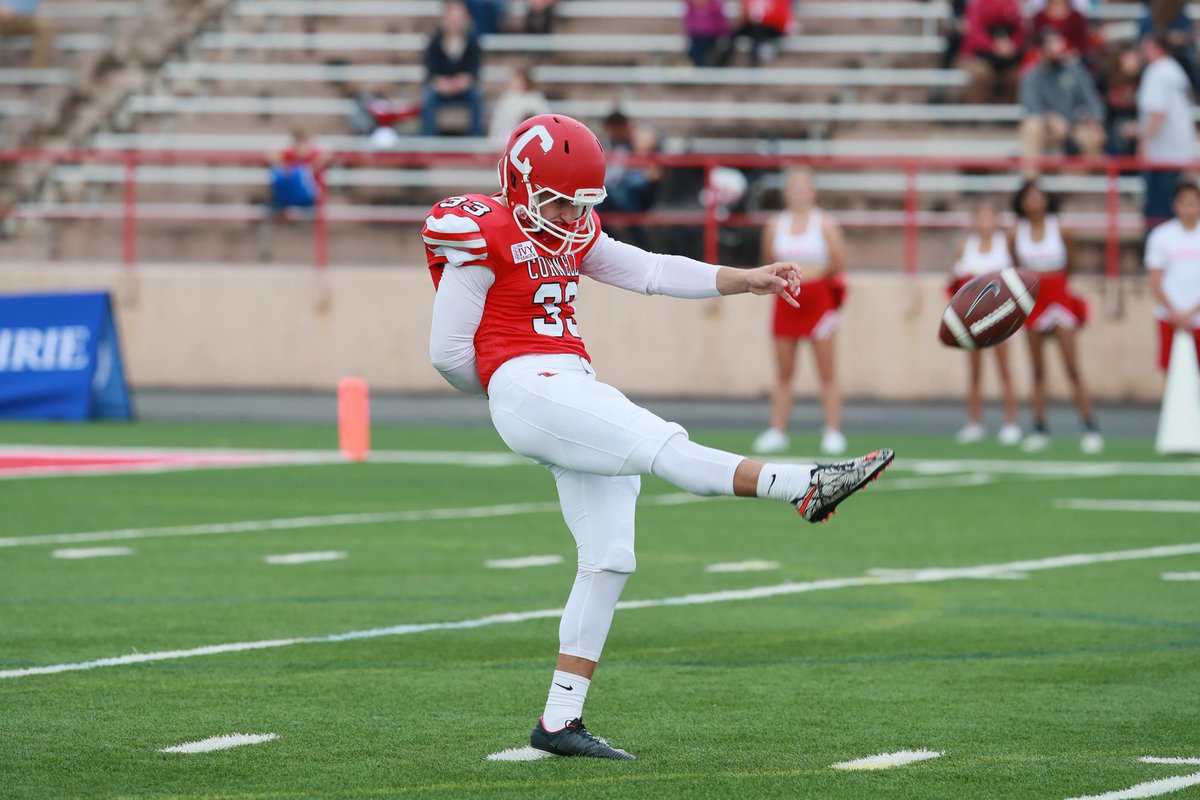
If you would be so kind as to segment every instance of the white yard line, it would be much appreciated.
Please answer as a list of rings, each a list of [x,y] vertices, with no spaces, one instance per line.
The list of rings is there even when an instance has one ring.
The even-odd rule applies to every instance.
[[[831,764],[831,768],[842,770],[875,770],[886,769],[937,758],[944,755],[945,751],[933,751],[921,749],[912,751],[907,750],[890,753],[883,753],[863,758]]]
[[[557,501],[389,512],[339,514],[335,515],[238,521],[234,522],[40,535],[0,538],[0,548],[8,547],[156,538],[290,530],[323,527],[498,517],[526,514],[559,512],[561,508]],[[927,490],[982,485],[992,482],[993,476],[976,473],[954,475],[893,479],[874,484],[868,489],[873,493],[895,491]],[[732,499],[728,497],[700,497],[683,492],[640,497],[639,504],[655,506],[669,506]]]
[[[1110,512],[1129,512],[1144,513],[1148,512],[1161,513],[1200,513],[1200,501],[1192,500],[1162,500],[1063,498],[1054,500],[1054,507],[1059,509]]]
[[[710,564],[705,567],[705,571],[711,573],[725,573],[759,571],[765,571],[779,569],[780,565],[779,562],[762,560],[748,560],[739,562],[729,562]]]
[[[278,735],[274,733],[262,734],[246,734],[236,733],[225,735],[216,736],[201,740],[168,747],[160,748],[159,752],[170,753],[183,753],[190,754],[222,750],[242,746],[261,743],[277,739]]]
[[[1160,575],[1161,579],[1165,581],[1200,581],[1200,572],[1167,572]]]
[[[959,475],[935,476],[922,476],[898,478],[894,477],[886,477],[881,481],[871,485],[870,491],[897,491],[968,487],[988,485],[996,482],[997,478],[994,474],[972,472]]]
[[[345,559],[348,555],[343,551],[313,551],[296,553],[271,555],[265,556],[264,562],[271,565],[293,565],[332,561]]]
[[[369,513],[358,513],[192,525],[99,531],[0,538],[0,548],[9,547],[72,543],[258,532],[355,525],[501,517],[536,513],[559,512],[561,508],[557,501],[482,506]],[[710,499],[682,493],[642,497],[640,502],[649,505],[673,505],[691,502],[702,502]]]
[[[1179,765],[1200,765],[1200,758],[1156,757],[1145,756],[1138,759],[1141,763],[1156,764]]]
[[[533,556],[490,560],[485,562],[484,567],[498,569],[515,569],[554,565],[563,563],[564,559],[561,555],[535,555]]]
[[[0,479],[81,475],[137,474],[216,467],[234,468],[339,464],[346,460],[335,450],[290,450],[183,448],[133,448],[92,446],[32,445],[0,445],[0,455],[34,455],[52,453],[65,457],[73,453],[95,456],[158,456],[197,459],[189,463],[140,465],[135,467],[80,466],[77,471],[65,473],[56,468],[36,466],[18,470],[0,470]],[[922,459],[900,458],[890,468],[892,472],[910,472],[922,475],[948,475],[957,473],[1034,475],[1059,478],[1105,477],[1130,475],[1200,477],[1200,461],[1174,462],[1102,461],[1048,461],[1037,459]],[[490,468],[534,464],[529,460],[510,452],[484,451],[376,450],[371,453],[370,460],[379,463],[418,464]],[[819,458],[801,456],[778,459],[789,463],[811,463]]]
[[[735,590],[620,602],[616,608],[623,610],[682,606],[757,599],[852,587],[939,582],[951,580],[993,577],[994,573],[1028,572],[1104,563],[1200,554],[1200,542],[1129,550],[1065,555],[1039,559],[959,568],[932,568],[894,571],[889,575],[834,578],[805,582],[793,582]],[[522,611],[457,621],[408,624],[324,636],[228,643],[181,650],[131,654],[88,661],[12,669],[0,671],[0,678],[15,678],[237,652],[278,648],[301,644],[332,643],[446,630],[465,630],[539,619],[554,619],[561,616],[562,608]]]
[[[98,547],[94,548],[65,548],[53,550],[52,557],[57,559],[78,560],[105,557],[132,555],[134,550],[128,547]]]

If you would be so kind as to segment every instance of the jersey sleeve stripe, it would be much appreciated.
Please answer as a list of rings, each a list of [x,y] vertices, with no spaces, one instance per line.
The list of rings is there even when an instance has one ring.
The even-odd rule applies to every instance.
[[[425,243],[431,246],[444,246],[468,249],[485,248],[486,244],[485,240],[481,238],[457,240],[434,238],[424,234],[423,239]]]
[[[428,216],[425,222],[425,227],[428,231],[439,234],[480,234],[480,229],[478,223],[472,219],[455,215],[448,215],[442,217]]]
[[[465,264],[478,262],[487,258],[486,251],[479,252],[479,251],[470,252],[451,247],[439,247],[431,251],[436,259],[445,261],[454,266],[461,266]]]

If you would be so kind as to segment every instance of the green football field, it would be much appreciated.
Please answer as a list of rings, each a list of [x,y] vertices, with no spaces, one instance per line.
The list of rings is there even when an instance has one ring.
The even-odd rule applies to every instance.
[[[574,577],[573,550],[546,471],[510,457],[490,430],[376,429],[381,461],[0,480],[0,797],[343,798],[429,797],[954,798],[1200,797],[1200,495],[1200,462],[1155,458],[1148,441],[1112,439],[1103,457],[1087,460],[1065,439],[1038,456],[917,436],[851,436],[854,452],[892,445],[898,454],[894,468],[822,526],[807,525],[787,506],[764,501],[686,498],[660,480],[645,478],[639,514],[639,569],[629,582],[585,709],[589,728],[639,756],[631,762],[560,759],[498,763],[487,756],[524,745],[544,702],[557,642],[557,616]],[[5,446],[315,449],[331,447],[333,431],[315,426],[138,424],[134,425],[0,425]],[[161,752],[164,748],[230,734],[275,734],[270,740],[207,753]],[[885,769],[843,771],[832,764],[920,749],[941,756]],[[701,443],[743,450],[747,433],[693,431]],[[497,569],[486,561],[561,556],[559,564]],[[268,556],[341,553],[310,563],[268,564]],[[60,557],[82,548],[118,548],[106,557]]]

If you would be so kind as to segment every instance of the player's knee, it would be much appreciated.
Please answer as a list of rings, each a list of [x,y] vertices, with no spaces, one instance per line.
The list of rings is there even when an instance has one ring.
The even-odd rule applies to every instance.
[[[600,551],[590,563],[586,563],[581,559],[578,567],[583,570],[599,572],[632,573],[636,570],[636,557],[632,547],[621,543],[612,543]]]

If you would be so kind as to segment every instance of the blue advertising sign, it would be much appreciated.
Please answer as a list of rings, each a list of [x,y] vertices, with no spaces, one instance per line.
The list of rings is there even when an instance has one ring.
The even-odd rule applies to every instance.
[[[34,295],[0,295],[0,418],[70,420],[103,419],[129,419],[132,415],[112,309],[108,293],[75,293]]]

